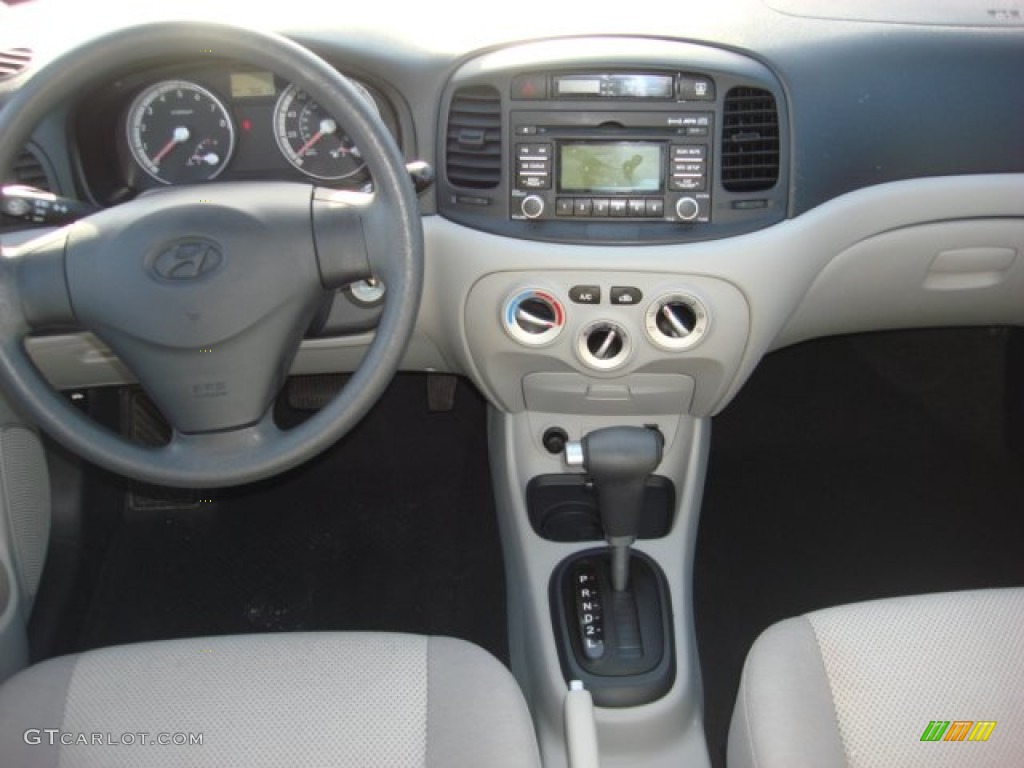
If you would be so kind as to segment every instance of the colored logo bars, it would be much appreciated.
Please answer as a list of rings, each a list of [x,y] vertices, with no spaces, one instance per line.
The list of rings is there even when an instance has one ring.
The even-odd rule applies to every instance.
[[[958,742],[968,741],[977,742],[987,742],[998,721],[930,721],[919,740],[933,742],[937,741]]]

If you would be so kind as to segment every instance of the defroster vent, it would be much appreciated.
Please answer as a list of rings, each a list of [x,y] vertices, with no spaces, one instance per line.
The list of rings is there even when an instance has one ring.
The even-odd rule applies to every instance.
[[[726,190],[742,193],[768,190],[777,183],[779,172],[780,142],[778,112],[774,96],[766,90],[748,87],[734,87],[725,96],[721,160],[722,184]]]
[[[454,186],[478,189],[491,189],[497,187],[501,179],[502,153],[501,118],[501,100],[497,89],[487,86],[473,86],[459,89],[453,96],[449,113],[446,137],[446,165],[448,181]]]

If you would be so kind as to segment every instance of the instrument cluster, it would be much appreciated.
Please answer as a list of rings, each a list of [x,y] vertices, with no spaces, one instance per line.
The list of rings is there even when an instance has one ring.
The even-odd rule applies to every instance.
[[[163,186],[219,180],[279,179],[308,180],[332,186],[357,188],[369,181],[362,154],[338,120],[301,89],[270,72],[226,64],[200,69],[169,68],[143,76],[127,77],[86,98],[74,121],[83,180],[98,203],[112,203],[146,190]],[[399,140],[398,120],[390,103],[379,90],[355,79],[351,80],[359,93]],[[117,167],[112,169],[111,156],[117,156]]]

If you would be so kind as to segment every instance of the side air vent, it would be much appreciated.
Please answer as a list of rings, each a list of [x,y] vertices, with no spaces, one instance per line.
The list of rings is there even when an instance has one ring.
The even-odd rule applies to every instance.
[[[721,157],[722,182],[725,189],[739,193],[769,190],[778,181],[780,144],[777,106],[773,95],[766,90],[747,87],[735,87],[727,93],[724,103],[723,138]]]
[[[50,178],[43,163],[31,149],[25,148],[15,161],[12,171],[12,182],[47,191],[52,191],[52,186]]]
[[[501,114],[500,95],[496,89],[488,86],[474,86],[460,89],[454,94],[449,112],[446,139],[447,154],[446,161],[447,176],[450,183],[455,186],[477,189],[493,189],[500,183],[502,159]]]
[[[32,50],[25,48],[12,48],[0,50],[0,81],[14,76],[26,69],[31,62],[32,58]]]

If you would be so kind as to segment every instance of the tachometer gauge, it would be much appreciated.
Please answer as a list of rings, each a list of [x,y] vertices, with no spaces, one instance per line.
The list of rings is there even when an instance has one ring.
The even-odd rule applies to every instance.
[[[225,169],[234,148],[235,136],[233,123],[225,106],[214,94],[197,84],[182,80],[162,81],[145,89],[135,100],[129,109],[127,129],[129,147],[136,162],[153,178],[165,184],[197,182],[215,178]]]
[[[359,172],[365,165],[358,148],[333,117],[329,115],[304,91],[293,85],[287,88],[278,99],[274,115],[274,131],[277,142],[286,159],[295,167],[307,175],[318,179],[335,180],[349,177]],[[356,89],[378,115],[379,110],[371,94],[359,83],[352,81]]]

